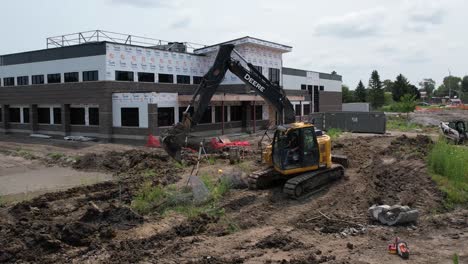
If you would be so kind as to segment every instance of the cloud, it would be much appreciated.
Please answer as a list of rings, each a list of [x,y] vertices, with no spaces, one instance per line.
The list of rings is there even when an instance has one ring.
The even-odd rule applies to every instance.
[[[378,8],[376,9],[372,9],[350,13],[340,16],[325,18],[319,21],[315,28],[315,34],[323,36],[331,36],[341,38],[359,38],[379,35],[382,31],[385,18],[385,13],[383,9]]]
[[[408,13],[408,22],[404,28],[411,31],[418,32],[424,32],[430,29],[431,27],[442,24],[446,15],[446,11],[442,5],[438,2],[432,1],[416,1],[414,2],[410,2],[406,9]]]
[[[171,29],[182,29],[186,28],[190,25],[191,21],[192,20],[188,17],[186,17],[172,23],[169,27]]]
[[[141,8],[149,8],[147,7],[154,8],[160,8],[169,7],[173,6],[171,1],[161,0],[111,0],[112,5],[113,4],[117,4],[128,5]]]

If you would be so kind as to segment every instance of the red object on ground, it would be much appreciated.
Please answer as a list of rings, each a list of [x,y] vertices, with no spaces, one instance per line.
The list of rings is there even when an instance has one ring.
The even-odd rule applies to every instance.
[[[148,139],[146,145],[148,147],[158,148],[161,147],[160,141],[155,137],[151,134],[148,137]]]
[[[230,147],[234,146],[245,147],[250,146],[250,143],[247,141],[236,141],[227,143],[223,143],[219,142],[216,138],[212,138],[211,140],[211,144],[214,149],[220,149],[226,147]]]
[[[388,245],[388,250],[390,254],[397,254],[404,259],[408,259],[409,257],[409,249],[407,243],[403,241],[399,240],[399,239],[397,236],[394,243]]]

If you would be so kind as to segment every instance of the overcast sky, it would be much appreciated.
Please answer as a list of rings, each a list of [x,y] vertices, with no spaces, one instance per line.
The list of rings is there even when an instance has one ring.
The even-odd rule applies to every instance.
[[[0,54],[6,54],[45,48],[46,37],[95,29],[126,33],[167,40],[195,42],[208,45],[248,35],[292,46],[294,51],[284,55],[284,66],[324,72],[336,71],[343,76],[343,82],[353,89],[361,78],[366,86],[372,69],[378,70],[382,79],[393,79],[401,72],[416,84],[423,78],[432,78],[439,84],[450,68],[452,75],[468,75],[468,41],[466,12],[468,8],[468,1],[460,0],[435,1],[431,0],[332,0],[324,1],[302,0],[239,0],[233,1],[211,0],[75,0],[4,0],[1,5],[0,26],[1,41]]]

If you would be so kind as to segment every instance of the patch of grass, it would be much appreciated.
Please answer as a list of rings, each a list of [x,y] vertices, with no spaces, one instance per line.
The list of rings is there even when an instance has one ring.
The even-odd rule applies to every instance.
[[[453,264],[459,264],[459,258],[457,253],[456,252],[453,256]]]
[[[208,158],[208,162],[211,166],[212,165],[216,164],[216,158],[212,156],[209,156]]]
[[[241,163],[237,163],[236,166],[241,170],[247,174],[253,173],[252,172],[253,170],[251,165],[249,163],[245,162],[239,162]]]
[[[52,159],[54,160],[58,160],[64,157],[65,155],[63,153],[57,152],[50,152],[52,153],[48,153],[47,156]]]
[[[386,126],[387,130],[393,130],[405,132],[413,131],[419,129],[423,130],[424,126],[414,123],[408,122],[405,118],[399,117],[389,117],[387,120]]]
[[[206,186],[209,191],[209,198],[203,203],[194,203],[192,199],[192,194],[189,188],[178,188],[174,185],[170,185],[165,187],[159,186],[152,186],[151,182],[145,182],[139,192],[132,201],[132,207],[140,213],[143,214],[149,214],[154,212],[163,215],[170,211],[178,212],[190,218],[198,216],[202,213],[206,214],[219,216],[224,215],[224,210],[218,207],[217,205],[220,199],[229,191],[230,187],[228,180],[217,180],[206,174],[200,177],[202,181]]]
[[[447,194],[446,201],[446,206],[451,208],[457,205],[468,206],[468,147],[449,144],[444,140],[439,140],[433,147],[427,158],[429,167],[432,173],[432,177],[442,191]]]
[[[326,133],[328,135],[329,135],[332,140],[333,140],[339,137],[343,132],[341,129],[337,128],[333,128],[329,129]]]
[[[36,156],[29,151],[27,150],[22,149],[18,149],[16,152],[16,155],[22,157],[26,159],[33,160],[31,159],[36,159]]]
[[[142,177],[146,179],[152,178],[156,176],[157,174],[155,170],[153,169],[148,169],[144,170],[141,174]]]
[[[187,164],[186,163],[182,161],[183,162],[174,162],[174,166],[179,169],[183,169],[187,167]]]

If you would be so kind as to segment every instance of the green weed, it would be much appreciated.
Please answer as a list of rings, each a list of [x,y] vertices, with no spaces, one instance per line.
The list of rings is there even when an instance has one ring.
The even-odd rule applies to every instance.
[[[65,155],[63,153],[57,152],[50,152],[52,153],[48,153],[47,156],[52,159],[54,160],[58,160],[64,157]]]
[[[447,194],[446,201],[446,206],[450,208],[458,204],[464,206],[468,205],[468,147],[449,144],[444,140],[439,140],[433,147],[427,158],[428,164],[431,171],[433,180],[437,183],[440,189]]]
[[[153,169],[148,169],[144,170],[141,174],[142,177],[143,175],[143,178],[147,179],[155,177],[157,174],[155,170]]]
[[[30,159],[28,160],[34,159],[37,157],[29,151],[27,150],[22,149],[18,149],[16,153],[16,155],[17,155],[26,159]]]
[[[343,133],[341,129],[337,128],[332,128],[328,130],[326,134],[329,135],[332,140],[333,140],[337,138]]]
[[[455,253],[453,256],[453,264],[459,264],[459,259],[458,254]]]

